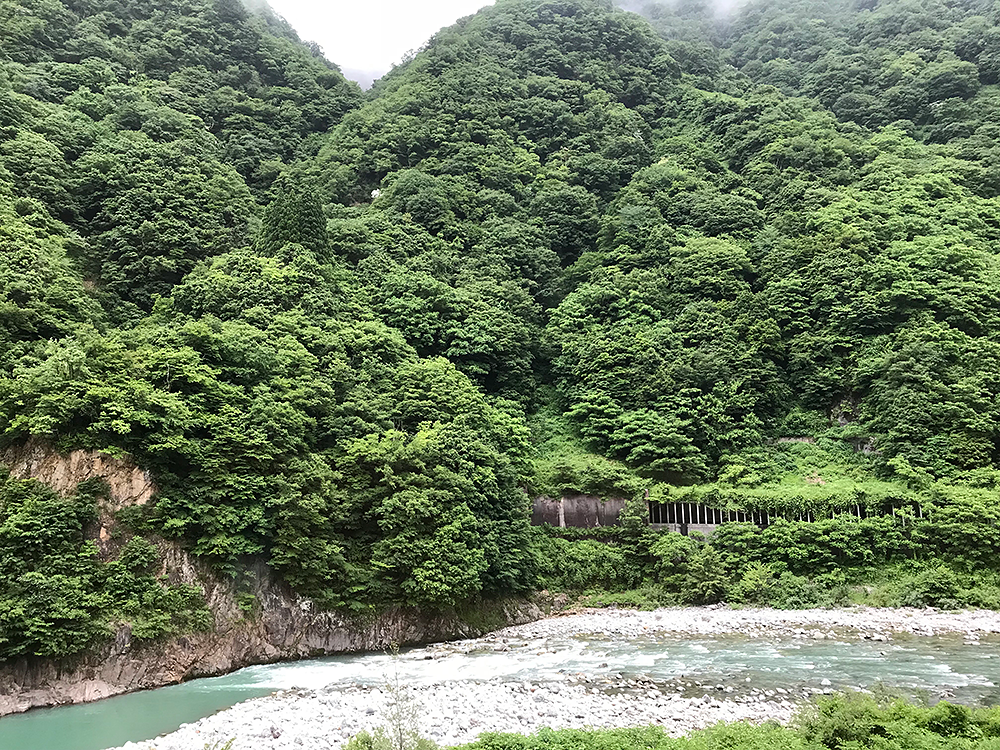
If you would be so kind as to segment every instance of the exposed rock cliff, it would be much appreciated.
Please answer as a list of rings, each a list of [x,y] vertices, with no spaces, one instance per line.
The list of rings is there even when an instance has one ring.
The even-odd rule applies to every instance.
[[[476,636],[499,626],[524,623],[543,616],[535,605],[525,601],[485,602],[462,614],[452,613],[431,615],[402,607],[366,617],[347,618],[331,612],[313,612],[307,601],[295,598],[269,577],[265,577],[258,596],[259,614],[231,619],[217,616],[217,626],[212,633],[195,634],[158,643],[138,645],[132,642],[128,630],[123,628],[111,642],[80,657],[64,660],[23,659],[0,666],[0,716],[32,708],[90,701],[140,689],[153,688],[193,678],[226,673],[245,666],[342,652],[380,650],[394,644],[413,644]],[[235,607],[235,598],[230,591],[218,598],[210,597],[215,612]]]
[[[68,454],[61,454],[42,441],[33,440],[22,446],[15,446],[0,450],[0,464],[5,465],[13,476],[23,479],[33,478],[48,486],[65,498],[73,493],[80,482],[99,477],[107,481],[110,491],[111,511],[134,505],[146,505],[157,491],[150,472],[141,469],[129,460],[115,457],[96,451],[75,450]]]
[[[84,655],[60,660],[28,658],[0,664],[0,716],[32,708],[90,701],[140,689],[157,687],[197,677],[221,674],[249,665],[342,652],[386,649],[391,643],[414,644],[479,635],[492,628],[527,622],[543,616],[537,606],[526,601],[483,602],[462,612],[430,614],[402,607],[361,617],[315,611],[310,601],[297,596],[261,563],[250,569],[238,592],[236,582],[216,574],[173,542],[161,541],[162,574],[173,582],[200,585],[215,619],[214,630],[154,643],[133,642],[129,628],[123,626],[110,641]],[[103,509],[99,538],[107,536],[110,514],[103,512],[150,501],[156,489],[151,477],[126,460],[80,450],[63,456],[40,442],[0,452],[0,459],[17,477],[38,479],[61,494],[70,495],[79,481],[102,476],[111,488],[110,508]]]

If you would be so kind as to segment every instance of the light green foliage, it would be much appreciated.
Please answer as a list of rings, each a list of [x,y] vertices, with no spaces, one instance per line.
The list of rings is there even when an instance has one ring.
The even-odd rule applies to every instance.
[[[592,540],[571,541],[555,537],[551,537],[538,533],[532,549],[538,557],[539,582],[542,587],[573,592],[580,592],[590,589],[621,590],[633,587],[641,581],[640,572],[629,562],[622,548]]]
[[[726,747],[735,750],[801,750],[807,747],[802,738],[791,730],[772,724],[755,727],[745,724],[718,725],[683,738],[670,738],[661,727],[607,730],[559,730],[541,729],[535,734],[527,736],[507,734],[485,734],[474,743],[462,747],[471,750],[534,750],[538,748],[602,750],[629,750],[633,748],[646,748],[650,750],[721,750]]]
[[[476,742],[461,746],[464,750],[629,750],[636,748],[657,750],[992,750],[1000,737],[997,708],[973,708],[941,702],[932,707],[913,705],[898,699],[886,700],[855,692],[819,698],[815,705],[804,709],[790,728],[771,722],[756,726],[745,723],[720,724],[680,738],[670,738],[662,727],[603,730],[561,730],[541,729],[533,735],[484,734]]]
[[[0,188],[0,371],[8,371],[20,357],[36,351],[48,339],[61,337],[86,324],[102,325],[103,316],[93,296],[87,292],[67,258],[67,249],[75,240],[67,228],[50,217],[43,204],[33,199],[13,197]]]
[[[851,748],[942,748],[950,748],[975,750],[995,747],[998,736],[997,709],[972,709],[942,701],[932,707],[917,707],[899,700],[881,703],[871,697],[858,694],[844,694],[821,699],[815,711],[807,712],[800,717],[797,731],[810,746],[840,750]]]
[[[607,497],[631,498],[640,495],[647,484],[623,463],[589,452],[573,431],[568,419],[554,404],[550,393],[547,400],[528,421],[538,454],[533,463],[533,474],[529,488],[530,494],[554,497],[571,494],[585,494]]]
[[[645,585],[641,587],[619,591],[615,590],[610,591],[602,589],[589,592],[577,598],[577,605],[583,607],[606,608],[630,608],[649,611],[668,606],[675,606],[682,603],[681,597],[658,586],[652,585]]]
[[[690,537],[678,534],[659,534],[650,547],[650,553],[655,560],[652,572],[655,580],[666,589],[679,591],[684,588],[685,581],[698,548],[697,542]]]
[[[743,574],[739,582],[732,590],[731,597],[735,602],[759,605],[764,604],[769,604],[774,598],[776,582],[773,567],[767,564],[752,563]]]
[[[966,558],[947,557],[938,547],[913,543],[934,528],[930,521],[874,518],[861,520],[848,516],[840,516],[816,523],[779,521],[763,531],[749,523],[722,524],[708,541],[661,531],[632,541],[622,529],[587,535],[551,529],[537,540],[534,547],[543,558],[539,565],[546,586],[572,593],[588,591],[587,602],[596,606],[627,605],[644,607],[656,602],[700,604],[719,602],[795,609],[861,603],[876,606],[929,606],[950,609],[968,606],[994,608],[1000,600],[996,565],[969,565]],[[965,529],[972,555],[978,554],[975,526]],[[594,592],[595,587],[610,592],[607,596]]]
[[[393,736],[386,729],[379,727],[372,734],[364,731],[351,738],[344,748],[351,750],[435,750],[438,746],[431,740],[417,736]]]
[[[727,587],[728,577],[722,563],[721,557],[715,548],[706,545],[698,548],[692,553],[687,563],[687,574],[684,581],[683,590],[685,598],[693,604],[713,604],[722,600],[725,596]]]

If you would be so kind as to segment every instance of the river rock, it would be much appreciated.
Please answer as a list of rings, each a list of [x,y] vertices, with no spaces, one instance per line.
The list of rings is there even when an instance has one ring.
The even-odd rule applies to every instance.
[[[603,727],[660,724],[676,735],[720,721],[777,719],[785,722],[797,709],[799,700],[827,691],[830,681],[822,679],[823,690],[806,686],[762,691],[740,680],[741,694],[732,695],[733,685],[712,682],[702,687],[695,679],[680,679],[668,688],[641,678],[606,672],[608,664],[602,661],[591,674],[550,673],[557,681],[495,678],[481,682],[462,681],[420,686],[407,693],[418,706],[422,732],[444,745],[469,741],[485,731],[531,732],[541,727]],[[484,639],[440,645],[433,651],[444,659],[474,652],[490,652],[505,641],[524,652],[552,653],[560,641],[577,638],[586,641],[599,634],[613,640],[644,639],[678,635],[709,636],[731,633],[770,638],[810,638],[815,632],[848,645],[853,638],[887,641],[896,633],[957,632],[968,642],[1000,631],[1000,616],[992,611],[949,612],[855,608],[839,610],[732,610],[723,607],[710,610],[677,608],[648,612],[596,610],[507,628]],[[154,742],[126,745],[131,750],[189,750],[234,739],[233,749],[338,748],[357,731],[383,725],[392,695],[368,688],[333,687],[324,691],[285,693],[243,704],[193,724]],[[684,697],[680,692],[710,690],[713,697]],[[281,729],[281,737],[268,737],[271,726]]]

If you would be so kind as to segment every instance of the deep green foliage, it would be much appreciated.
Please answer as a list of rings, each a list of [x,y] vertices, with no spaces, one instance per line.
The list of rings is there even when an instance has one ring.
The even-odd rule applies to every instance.
[[[315,195],[296,186],[286,187],[279,187],[275,198],[264,211],[261,229],[256,243],[263,254],[277,255],[285,245],[292,244],[303,246],[319,258],[326,259],[328,252],[328,243],[325,217],[321,206]]]
[[[503,0],[433,37],[424,50],[381,80],[367,98],[269,11],[250,12],[238,0],[0,0],[0,446],[41,439],[60,447],[126,452],[155,475],[160,495],[132,520],[234,574],[256,557],[321,606],[359,609],[401,603],[440,609],[539,587],[620,592],[637,586],[691,602],[730,600],[791,606],[844,600],[866,584],[886,602],[948,606],[992,602],[1000,545],[1000,327],[997,14],[989,3],[752,2],[722,25],[695,2],[650,8],[653,25],[602,0]],[[115,613],[143,637],[185,625],[155,614],[190,610],[180,593],[127,595],[149,576],[140,541],[103,567],[89,559],[84,535],[49,540],[71,568],[14,571],[57,605],[66,624],[38,640],[26,620],[10,628],[23,650],[77,651],[107,629],[93,602],[94,585],[119,592]],[[571,493],[630,498],[619,532],[578,540],[527,528],[529,495]],[[724,527],[708,542],[651,534],[641,508],[648,499],[816,518]]]
[[[2,5],[0,80],[0,181],[11,186],[19,197],[35,198],[82,236],[73,246],[89,278],[99,280],[115,319],[125,320],[151,307],[153,295],[165,296],[199,260],[247,245],[256,208],[250,190],[266,191],[286,162],[309,150],[308,139],[332,125],[360,101],[360,91],[329,64],[300,44],[292,29],[271,13],[252,14],[237,0],[150,3],[61,0],[42,3],[9,0]]]
[[[98,484],[81,485],[78,495],[65,500],[34,482],[4,477],[0,484],[0,659],[31,655],[58,657],[72,654],[111,634],[113,625],[128,624],[133,638],[141,640],[209,628],[211,620],[200,591],[189,586],[164,584],[151,573],[160,558],[157,549],[139,536],[129,539],[115,559],[101,563],[96,546],[85,538],[86,525],[96,519],[96,500],[102,489]]]

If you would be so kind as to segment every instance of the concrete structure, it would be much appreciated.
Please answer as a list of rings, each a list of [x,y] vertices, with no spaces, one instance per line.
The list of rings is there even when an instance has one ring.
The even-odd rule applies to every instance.
[[[720,524],[733,522],[752,523],[764,529],[779,517],[789,521],[814,522],[816,518],[813,513],[725,510],[698,503],[672,502],[647,501],[648,522],[652,528],[668,530],[686,534],[697,532],[710,536]],[[531,522],[535,525],[548,524],[555,527],[591,528],[618,525],[619,516],[627,501],[623,498],[603,498],[587,495],[569,495],[558,498],[535,497]],[[860,519],[875,516],[897,515],[899,508],[890,504],[874,511],[859,504],[839,511],[853,515]],[[923,517],[922,509],[917,505],[911,509],[914,516]],[[906,514],[901,517],[905,525]]]
[[[620,514],[626,503],[624,498],[604,498],[586,495],[571,495],[553,499],[545,496],[535,497],[531,521],[532,525],[540,525],[544,523],[557,527],[568,527],[589,528],[616,525]]]
[[[766,512],[752,511],[724,510],[701,504],[647,502],[650,524],[653,528],[674,531],[685,534],[699,532],[707,536],[711,535],[720,524],[731,522],[753,523],[764,528],[771,523],[772,516]],[[814,521],[813,515],[809,513],[793,516],[793,520]]]

